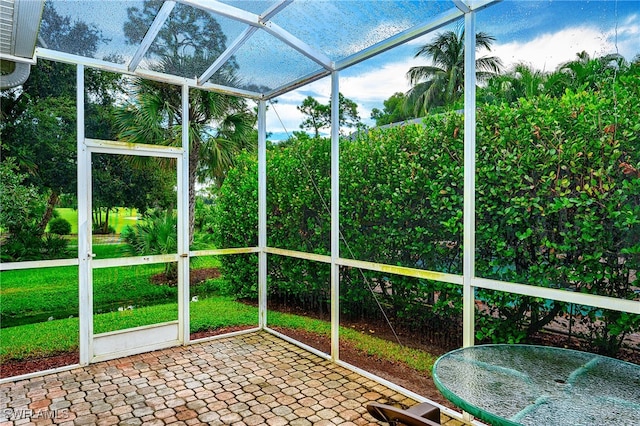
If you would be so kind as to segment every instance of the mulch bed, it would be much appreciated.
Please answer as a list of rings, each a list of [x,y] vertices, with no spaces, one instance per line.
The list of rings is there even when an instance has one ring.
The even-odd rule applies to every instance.
[[[76,350],[72,352],[67,352],[47,357],[32,358],[21,360],[10,360],[1,364],[0,365],[0,378],[4,378],[36,372],[79,363],[79,354]]]

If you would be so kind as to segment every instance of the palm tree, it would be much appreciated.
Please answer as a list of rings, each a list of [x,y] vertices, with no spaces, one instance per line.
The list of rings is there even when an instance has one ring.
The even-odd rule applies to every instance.
[[[249,109],[244,99],[203,90],[191,90],[189,96],[189,209],[190,239],[193,240],[196,181],[212,181],[219,186],[233,163],[235,155],[244,149],[254,149],[257,143],[254,127],[256,117]],[[177,4],[149,50],[152,70],[186,76],[200,75],[226,48],[226,37],[219,23],[206,11]],[[119,139],[130,142],[180,146],[183,117],[181,109],[181,87],[139,79],[133,82],[131,97],[132,101],[118,113]],[[128,20],[124,25],[125,36],[132,42],[142,39],[144,32],[151,24],[163,2],[159,0],[145,0],[142,4],[127,8]],[[239,85],[236,76],[237,62],[232,58],[207,81],[235,88]]]
[[[614,76],[615,72],[623,70],[629,65],[622,55],[616,54],[608,54],[600,57],[592,58],[585,50],[576,54],[577,58],[574,60],[566,63],[559,66],[559,71],[566,73],[571,76],[573,89],[592,89],[596,90],[609,81]]]
[[[240,151],[256,149],[256,142],[254,130],[255,117],[243,99],[223,94],[202,90],[191,90],[189,96],[189,209],[190,239],[193,240],[196,185],[196,181],[211,181],[220,186],[228,170],[234,163],[234,158]],[[181,136],[183,119],[181,108],[181,87],[146,80],[136,80],[132,86],[132,101],[116,115],[119,128],[119,139],[127,142],[177,146],[181,146]]]
[[[409,105],[417,116],[425,115],[432,107],[451,105],[462,96],[464,79],[464,29],[461,25],[456,31],[447,31],[437,35],[433,41],[422,46],[415,54],[415,58],[423,56],[432,58],[433,65],[427,66],[415,66],[408,71],[407,76],[412,86],[407,95]],[[502,66],[501,60],[494,56],[476,58],[476,76],[480,82],[499,73]],[[491,51],[491,45],[495,38],[480,31],[476,36],[476,49],[481,48]]]
[[[485,101],[505,101],[510,104],[521,98],[531,98],[539,95],[546,94],[553,96],[560,96],[569,83],[569,79],[566,73],[560,72],[547,73],[533,68],[529,65],[524,63],[517,63],[510,72],[491,77],[482,91]]]

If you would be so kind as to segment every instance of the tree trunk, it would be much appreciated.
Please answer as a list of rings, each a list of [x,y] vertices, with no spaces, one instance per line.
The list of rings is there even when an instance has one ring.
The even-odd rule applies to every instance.
[[[103,224],[102,226],[103,234],[108,234],[109,232],[109,214],[110,208],[107,208],[106,210],[104,223]]]
[[[53,216],[53,212],[59,200],[59,193],[52,190],[48,200],[46,209],[43,215],[38,228],[40,234],[44,234],[47,225]]]

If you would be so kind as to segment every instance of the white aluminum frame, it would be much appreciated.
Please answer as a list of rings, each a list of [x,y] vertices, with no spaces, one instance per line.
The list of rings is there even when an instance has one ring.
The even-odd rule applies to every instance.
[[[84,65],[77,65],[77,89],[76,93],[77,113],[77,159],[78,211],[78,254],[79,268],[78,272],[79,280],[79,360],[80,364],[85,365],[91,361],[93,352],[93,286],[92,261],[93,257],[91,235],[92,230],[91,217],[91,155],[85,141]]]
[[[463,346],[472,346],[475,340],[474,319],[475,296],[472,280],[475,276],[475,179],[476,169],[475,165],[476,147],[476,89],[475,46],[476,42],[475,21],[475,13],[470,11],[465,14],[465,36],[464,81],[464,172],[463,239]]]
[[[163,4],[140,44],[137,50],[127,66],[129,71],[135,71],[141,61],[155,39],[160,30],[170,15],[175,5],[174,1],[167,0]]]
[[[84,145],[90,161],[91,154],[102,154],[125,155],[170,158],[176,160],[178,229],[177,253],[173,254],[128,257],[122,258],[94,259],[93,252],[89,256],[88,268],[90,273],[90,281],[83,285],[81,278],[81,288],[85,287],[93,299],[93,269],[173,262],[177,262],[178,270],[178,320],[97,334],[93,333],[93,303],[89,307],[85,315],[80,315],[80,324],[91,330],[80,335],[80,351],[81,364],[102,361],[154,350],[162,349],[189,342],[189,248],[188,197],[188,122],[186,127],[187,149],[159,146],[155,147],[148,145],[139,146],[112,141],[98,141],[87,139]],[[88,166],[83,178],[90,190],[91,170]],[[91,239],[91,223],[89,220],[88,227],[89,242]],[[183,97],[186,91],[188,103],[188,87],[183,85]],[[91,196],[88,200],[89,219],[91,207]],[[82,347],[88,352],[83,355]],[[83,339],[90,340],[83,345]],[[185,135],[183,132],[183,145]]]
[[[331,212],[331,278],[330,282],[331,288],[331,359],[336,362],[339,358],[339,311],[340,289],[340,267],[337,261],[340,256],[340,226],[339,203],[339,188],[340,182],[339,177],[340,137],[339,132],[340,128],[339,119],[339,75],[337,71],[333,71],[331,81],[331,198],[330,208]]]
[[[258,250],[259,248],[258,257],[259,266],[258,277],[258,282],[259,328],[265,328],[268,320],[267,315],[267,215],[267,179],[266,156],[266,102],[263,100],[258,103]]]

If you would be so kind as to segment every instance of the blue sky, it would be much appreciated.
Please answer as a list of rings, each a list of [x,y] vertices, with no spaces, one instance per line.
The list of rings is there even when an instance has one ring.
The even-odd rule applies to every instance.
[[[496,39],[491,54],[500,57],[507,68],[518,62],[525,62],[540,70],[555,70],[559,64],[574,59],[577,53],[584,50],[593,57],[617,52],[629,59],[640,53],[640,0],[557,1],[541,0],[505,0],[478,13],[476,21],[477,30],[492,34]],[[378,56],[340,73],[340,91],[358,104],[360,116],[366,124],[374,124],[369,118],[372,107],[382,109],[384,100],[396,92],[406,92],[409,88],[405,74],[411,66],[428,64],[429,60],[412,58],[417,49],[438,33],[454,27],[447,27]],[[282,125],[274,113],[275,107],[289,133],[298,129],[303,118],[296,108],[308,94],[324,103],[328,102],[330,91],[330,79],[324,79],[290,93],[280,96],[277,104],[268,111],[267,128],[273,134],[272,140],[286,138]],[[488,52],[478,52],[482,56]]]

